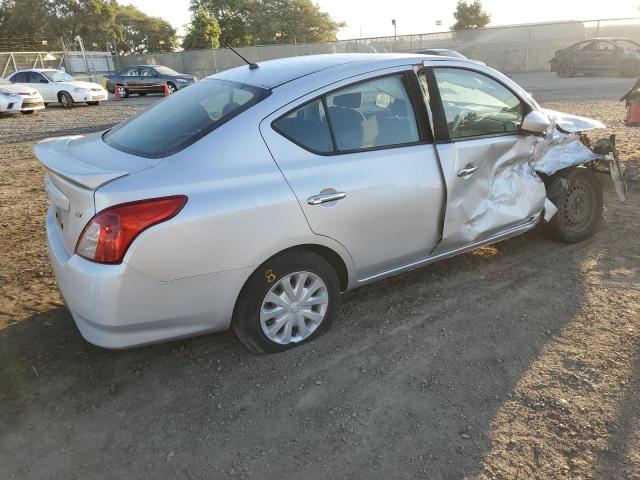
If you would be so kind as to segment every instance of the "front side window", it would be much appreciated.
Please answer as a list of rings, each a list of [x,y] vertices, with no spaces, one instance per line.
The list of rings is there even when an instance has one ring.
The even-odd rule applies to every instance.
[[[419,135],[416,120],[410,98],[405,87],[404,76],[400,74],[381,78],[357,84],[337,91],[325,96],[328,109],[327,115],[334,133],[337,150],[344,151],[398,145],[419,142]]]
[[[103,139],[109,145],[117,149],[143,157],[156,158],[170,155],[188,146],[241,112],[249,108],[268,96],[270,92],[264,89],[243,84],[215,79],[205,79],[168,97],[151,108],[120,124],[104,134]]]
[[[157,74],[152,68],[146,67],[144,67],[140,69],[140,76],[145,77],[152,77],[157,75]]]
[[[323,104],[321,99],[317,99],[297,109],[274,122],[274,126],[281,134],[304,147],[312,151],[323,153],[329,153],[333,151],[333,144]]]
[[[41,74],[37,72],[30,72],[29,75],[29,83],[49,83],[47,79]]]
[[[518,131],[522,123],[525,109],[519,98],[503,85],[497,81],[483,74],[468,70],[452,68],[435,68],[434,72],[442,101],[449,134],[452,139],[514,132]]]

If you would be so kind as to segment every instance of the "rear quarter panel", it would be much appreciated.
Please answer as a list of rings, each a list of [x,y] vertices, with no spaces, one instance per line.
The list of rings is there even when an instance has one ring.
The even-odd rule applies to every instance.
[[[276,253],[292,246],[309,243],[321,244],[332,247],[330,240],[312,233],[290,188],[271,156],[258,130],[258,120],[241,114],[186,149],[161,161],[155,168],[119,179],[100,188],[95,195],[97,212],[111,205],[141,199],[181,194],[188,196],[189,200],[181,212],[172,219],[146,230],[133,243],[125,257],[125,262],[156,280],[165,281],[248,267],[255,267]],[[339,251],[340,255],[349,258],[345,251]]]

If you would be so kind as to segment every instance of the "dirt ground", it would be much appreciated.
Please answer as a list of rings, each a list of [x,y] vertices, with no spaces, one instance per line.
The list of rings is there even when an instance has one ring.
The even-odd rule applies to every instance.
[[[32,154],[34,142],[44,137],[97,130],[125,118],[143,107],[112,104],[68,110],[53,108],[33,117],[0,118],[0,479],[84,479],[339,478],[640,479],[640,242],[639,195],[633,191],[627,204],[606,191],[604,221],[593,239],[577,245],[554,244],[538,231],[345,294],[335,327],[315,342],[276,356],[255,356],[248,353],[230,332],[126,351],[108,351],[89,345],[81,338],[59,296],[46,257],[44,234],[45,198],[41,171]],[[591,101],[582,103],[554,102],[547,107],[602,119],[619,136],[620,154],[634,176],[640,171],[640,130],[623,126],[623,106],[615,101]]]

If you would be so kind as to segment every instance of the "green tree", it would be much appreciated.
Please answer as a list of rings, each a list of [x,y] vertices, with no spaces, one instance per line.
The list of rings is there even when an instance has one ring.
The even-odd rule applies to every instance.
[[[192,13],[202,9],[207,12],[217,19],[221,31],[220,36],[220,44],[224,46],[227,42],[233,46],[245,46],[253,44],[253,38],[249,32],[250,18],[255,7],[255,0],[191,0],[191,7]]]
[[[344,22],[335,21],[325,12],[321,11],[319,7],[310,0],[257,0],[256,8],[251,19],[252,32],[256,43],[260,44],[283,43],[302,43],[330,41],[335,40],[337,31],[344,26]]]
[[[78,34],[83,39],[86,49],[106,49],[108,44],[113,46],[119,54],[129,54],[174,51],[178,46],[176,33],[169,23],[159,18],[148,16],[132,6],[121,6],[114,0],[0,0],[0,37],[10,38],[13,45],[23,44],[24,48],[14,48],[28,50],[34,48],[26,45],[29,38],[35,46],[41,38],[49,38],[56,42],[61,37],[70,44]],[[1,41],[0,45],[9,44]]]
[[[217,19],[221,30],[220,39],[221,46],[229,42],[232,46],[243,46],[255,44],[294,43],[327,41],[335,40],[337,31],[344,26],[343,22],[335,21],[310,0],[191,0],[191,10],[195,12],[199,10],[205,10]]]
[[[117,53],[121,55],[132,54],[173,52],[178,46],[178,42],[175,29],[166,21],[157,17],[150,17],[131,5],[118,6],[114,27],[115,40],[114,49],[117,45]]]
[[[195,49],[218,48],[220,45],[219,41],[221,29],[217,19],[208,12],[202,9],[193,13],[192,19],[182,43],[183,49]]]
[[[475,0],[470,3],[464,0],[459,0],[454,15],[456,21],[450,30],[466,30],[486,27],[485,26],[490,22],[490,16],[483,8],[480,0]]]

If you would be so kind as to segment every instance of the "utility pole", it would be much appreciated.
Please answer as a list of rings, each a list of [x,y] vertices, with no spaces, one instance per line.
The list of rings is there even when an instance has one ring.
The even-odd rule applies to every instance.
[[[391,22],[393,26],[394,30],[394,38],[397,37],[397,28],[396,19],[392,19]]]

